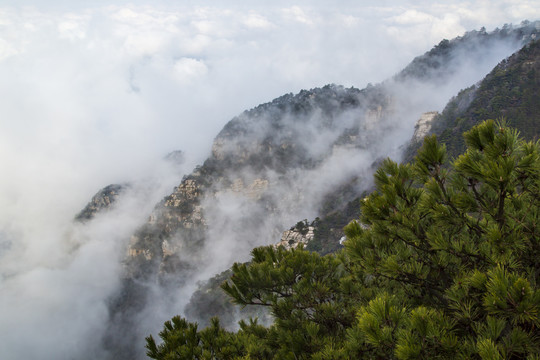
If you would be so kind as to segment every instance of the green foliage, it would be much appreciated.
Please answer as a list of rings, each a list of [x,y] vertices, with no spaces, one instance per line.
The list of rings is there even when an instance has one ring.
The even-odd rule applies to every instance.
[[[434,131],[447,146],[451,157],[457,156],[465,150],[466,145],[457,134],[465,132],[486,119],[504,116],[511,120],[510,125],[516,128],[528,139],[538,139],[540,135],[539,129],[537,125],[540,118],[540,93],[538,84],[540,83],[540,41],[536,40],[528,45],[508,59],[501,62],[478,86],[467,89],[458,95],[444,110],[438,120],[438,124],[434,124]]]
[[[275,320],[274,332],[279,340],[277,343],[281,352],[296,356],[315,353],[322,350],[330,343],[343,336],[347,328],[351,326],[355,319],[356,304],[364,298],[367,288],[358,281],[355,281],[347,270],[343,259],[336,256],[321,256],[316,253],[311,253],[300,248],[287,251],[282,248],[263,247],[254,249],[252,253],[252,262],[248,264],[234,264],[233,269],[234,274],[229,282],[224,283],[222,287],[238,305],[259,305],[269,307]]]
[[[242,345],[242,336],[237,336],[223,330],[220,326],[217,318],[212,319],[210,326],[201,331],[197,331],[197,325],[189,322],[177,316],[165,323],[164,329],[159,335],[163,341],[160,345],[156,345],[155,341],[151,335],[147,338],[147,354],[150,358],[159,359],[229,359],[243,355],[245,346]]]
[[[232,269],[229,269],[216,275],[203,284],[193,293],[189,302],[184,309],[186,317],[193,319],[199,319],[199,327],[205,327],[209,325],[211,317],[219,317],[221,323],[224,328],[228,329],[236,327],[237,323],[240,319],[258,318],[264,323],[270,322],[268,309],[258,306],[248,306],[240,308],[232,303],[229,296],[221,290],[220,285],[232,276]]]
[[[465,151],[467,145],[460,135],[486,120],[503,117],[508,118],[511,126],[519,130],[524,138],[531,140],[540,138],[540,129],[537,124],[540,119],[540,50],[540,39],[528,44],[509,58],[504,60],[485,77],[480,84],[474,85],[461,91],[447,105],[441,114],[437,116],[430,131],[437,136],[440,142],[446,145],[449,159],[453,159]],[[411,161],[420,145],[412,142],[405,152],[404,157],[407,162]]]
[[[486,121],[465,133],[466,152],[446,166],[446,149],[433,137],[426,138],[413,163],[401,165],[386,159],[375,175],[376,191],[362,199],[362,217],[346,226],[345,250],[324,257],[301,248],[287,251],[282,248],[265,247],[253,249],[251,263],[233,265],[233,276],[221,286],[237,305],[267,307],[275,320],[270,327],[241,322],[238,332],[224,331],[215,319],[207,329],[198,330],[196,325],[179,318],[167,323],[160,335],[164,343],[157,345],[151,335],[147,340],[148,355],[155,359],[218,359],[222,358],[261,359],[537,359],[540,352],[540,291],[538,287],[540,246],[540,144],[519,139],[519,134],[504,122]]]

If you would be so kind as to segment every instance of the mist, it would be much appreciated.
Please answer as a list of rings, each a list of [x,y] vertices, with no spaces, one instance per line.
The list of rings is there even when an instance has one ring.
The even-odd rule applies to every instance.
[[[3,171],[0,182],[0,346],[4,359],[29,359],[107,358],[101,343],[108,319],[108,299],[119,288],[128,239],[148,217],[155,205],[211,153],[212,141],[227,122],[241,112],[282,95],[333,83],[361,88],[387,80],[411,61],[445,38],[450,39],[483,26],[489,29],[540,17],[540,11],[528,2],[410,2],[341,2],[330,7],[321,2],[298,2],[293,6],[284,2],[254,6],[244,2],[205,2],[203,6],[170,4],[166,1],[96,2],[89,8],[86,2],[40,2],[27,0],[0,4],[0,159]],[[286,199],[291,195],[274,175],[273,197],[284,201],[284,211],[259,226],[264,235],[255,239],[247,232],[238,237],[234,224],[261,211],[241,197],[224,192],[218,195],[218,203],[208,215],[214,224],[209,231],[214,243],[201,261],[208,267],[179,291],[180,301],[171,308],[169,304],[148,309],[144,321],[157,320],[140,331],[153,331],[182,307],[197,281],[206,279],[235,261],[247,258],[251,246],[279,241],[273,236],[301,219],[315,217],[321,190],[335,185],[359,171],[367,174],[373,160],[381,156],[398,156],[399,146],[412,136],[414,122],[423,111],[441,110],[448,99],[460,89],[472,85],[514,48],[501,44],[483,61],[473,62],[449,84],[436,90],[419,85],[406,102],[392,105],[401,113],[389,114],[374,132],[386,134],[385,140],[354,154],[341,150],[324,159],[320,168],[300,172],[292,177],[296,189],[311,189],[300,198]],[[132,183],[113,208],[85,224],[74,222],[74,217],[100,188],[112,183]],[[312,130],[315,141],[306,136],[306,147],[316,157],[342,128],[326,134]],[[181,165],[168,163],[162,159],[173,150],[183,150],[186,161]],[[340,124],[344,129],[359,117],[349,114]],[[392,86],[396,100],[410,90]],[[247,173],[238,175],[247,181],[260,175]]]
[[[423,113],[430,111],[441,111],[453,95],[481,80],[499,61],[518,49],[518,43],[510,41],[501,41],[466,53],[458,47],[454,53],[451,72],[434,79],[400,81],[392,78],[376,87],[386,98],[378,100],[378,106],[368,102],[330,116],[322,114],[324,105],[314,104],[315,108],[304,115],[289,113],[281,114],[278,121],[273,110],[268,110],[270,119],[256,115],[246,114],[244,119],[240,115],[239,125],[235,125],[232,130],[219,135],[215,142],[218,146],[219,157],[240,157],[244,154],[256,154],[271,135],[274,146],[294,144],[295,148],[290,150],[291,154],[301,154],[291,167],[277,172],[268,169],[271,165],[262,170],[249,164],[242,164],[224,175],[204,198],[202,205],[209,228],[206,238],[206,247],[202,252],[203,258],[196,258],[197,275],[188,281],[188,294],[198,281],[206,279],[228,268],[236,261],[248,261],[252,247],[277,243],[281,237],[281,233],[302,219],[312,220],[319,215],[325,196],[342,186],[354,183],[357,195],[370,188],[376,163],[387,157],[400,161],[403,150],[413,136],[415,123]],[[268,183],[261,193],[273,206],[258,203],[249,189],[251,184],[262,180]],[[341,144],[343,136],[358,128],[358,135],[351,135],[349,141]],[[183,303],[189,295],[178,296],[177,303]],[[346,90],[337,88],[336,94]],[[359,92],[358,97],[364,101],[363,95]],[[235,134],[234,138],[228,139],[230,133]],[[317,97],[312,94],[307,97]]]

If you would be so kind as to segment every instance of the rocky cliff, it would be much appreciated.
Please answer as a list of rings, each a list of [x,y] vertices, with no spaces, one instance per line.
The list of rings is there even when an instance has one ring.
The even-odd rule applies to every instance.
[[[136,275],[142,261],[154,263],[157,273],[166,274],[197,267],[204,261],[208,238],[233,235],[242,241],[238,246],[248,251],[253,246],[272,242],[287,224],[285,218],[291,219],[303,209],[309,209],[305,214],[314,215],[322,197],[319,180],[337,184],[354,179],[352,174],[331,174],[320,172],[329,161],[369,148],[375,137],[370,132],[371,123],[384,120],[387,109],[391,109],[391,99],[379,88],[363,91],[330,85],[326,87],[284,96],[246,112],[229,122],[215,139],[210,157],[191,174],[185,177],[169,196],[156,206],[147,223],[133,235],[128,252],[127,266],[131,275]],[[215,222],[226,222],[225,229],[216,229]],[[305,188],[311,184],[317,188]],[[257,237],[251,235],[259,232]]]
[[[90,201],[80,213],[76,215],[75,220],[78,221],[87,221],[93,219],[97,214],[105,211],[110,209],[114,204],[122,192],[123,192],[130,186],[126,184],[111,184],[102,189],[95,194]]]

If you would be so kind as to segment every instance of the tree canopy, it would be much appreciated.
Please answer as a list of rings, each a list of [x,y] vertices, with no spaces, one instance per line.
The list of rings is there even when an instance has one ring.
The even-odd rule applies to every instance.
[[[426,138],[414,161],[406,165],[385,160],[375,175],[376,190],[361,201],[361,217],[344,228],[347,238],[343,251],[323,256],[300,248],[287,251],[282,248],[264,247],[253,249],[250,263],[233,265],[233,277],[221,287],[240,306],[255,305],[269,308],[274,320],[270,326],[259,325],[256,320],[240,322],[238,331],[226,331],[215,318],[209,327],[199,330],[196,325],[178,317],[166,322],[158,344],[151,335],[147,339],[147,355],[153,359],[534,359],[540,359],[540,297],[539,280],[540,231],[538,227],[540,214],[540,146],[538,142],[526,142],[503,121],[489,120],[464,133],[467,150],[447,167],[445,146],[439,144],[434,136]]]

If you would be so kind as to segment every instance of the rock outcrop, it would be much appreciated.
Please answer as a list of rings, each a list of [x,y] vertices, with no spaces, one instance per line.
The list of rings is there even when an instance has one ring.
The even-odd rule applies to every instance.
[[[296,248],[300,245],[307,245],[314,238],[315,234],[315,227],[311,226],[307,226],[306,228],[301,230],[295,229],[284,231],[280,242],[274,245],[276,247],[283,247],[288,250]]]
[[[289,248],[304,244],[325,249],[316,238],[318,233],[330,234],[337,247],[341,236],[341,224],[349,218],[357,206],[351,202],[372,186],[371,178],[379,160],[396,153],[413,132],[414,122],[427,110],[435,108],[424,98],[427,91],[421,86],[435,80],[441,86],[458,70],[461,63],[451,56],[452,51],[469,50],[472,59],[480,55],[501,36],[500,32],[492,35],[477,34],[478,39],[470,40],[471,34],[452,41],[443,41],[431,52],[416,59],[406,70],[387,82],[361,90],[332,85],[285,95],[245,112],[228,122],[215,139],[210,157],[180,182],[173,192],[156,205],[149,218],[132,236],[125,262],[126,271],[122,289],[111,303],[111,333],[125,333],[125,342],[132,346],[133,339],[127,337],[132,330],[144,309],[150,304],[168,299],[180,308],[188,302],[189,296],[181,291],[192,291],[199,280],[204,280],[224,270],[235,261],[246,261],[253,246],[274,244],[282,234],[280,244]],[[317,217],[330,219],[319,224],[283,231],[299,218]],[[419,124],[416,137],[423,136],[435,114],[428,113]],[[532,33],[521,30],[511,34],[512,39],[527,35]],[[345,215],[338,219],[337,214],[343,210]]]
[[[102,189],[92,197],[91,201],[87,204],[83,210],[76,215],[75,220],[82,222],[90,220],[94,218],[97,214],[110,209],[114,204],[117,200],[120,195],[130,186],[126,184],[111,184]]]
[[[429,112],[423,113],[419,120],[416,122],[415,129],[412,139],[413,142],[418,142],[422,141],[424,137],[428,134],[431,129],[433,121],[439,113],[436,111]]]

